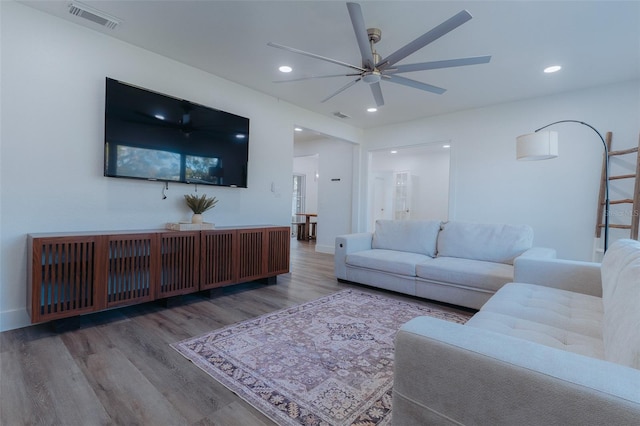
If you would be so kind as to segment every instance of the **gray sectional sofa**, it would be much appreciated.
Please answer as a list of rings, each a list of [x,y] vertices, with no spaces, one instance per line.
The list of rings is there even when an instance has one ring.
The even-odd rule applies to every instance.
[[[513,280],[515,260],[519,258],[555,258],[555,249],[533,248],[533,230],[527,225],[482,224],[461,222],[378,220],[374,232],[343,235],[336,238],[335,257],[335,272],[338,280],[359,283],[466,307],[478,309],[503,285]]]
[[[418,317],[403,325],[396,337],[393,397],[393,424],[405,426],[440,425],[617,425],[640,425],[640,241],[618,239],[605,254],[601,264],[553,259],[517,259],[515,281],[504,286],[464,325],[427,317]]]

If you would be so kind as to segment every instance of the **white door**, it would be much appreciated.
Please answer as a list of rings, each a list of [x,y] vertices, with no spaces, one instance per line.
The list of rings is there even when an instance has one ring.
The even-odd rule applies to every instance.
[[[394,219],[399,220],[409,220],[411,215],[411,196],[412,192],[411,183],[411,176],[409,171],[394,172]]]

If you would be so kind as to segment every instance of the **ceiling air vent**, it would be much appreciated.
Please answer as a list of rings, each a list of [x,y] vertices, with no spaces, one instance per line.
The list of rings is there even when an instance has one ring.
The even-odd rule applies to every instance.
[[[333,113],[333,115],[339,118],[344,119],[351,118],[351,117],[341,112],[337,111]]]
[[[72,2],[69,6],[69,12],[74,15],[87,19],[93,22],[110,29],[116,28],[121,22],[121,20],[107,14],[87,5],[77,2]]]

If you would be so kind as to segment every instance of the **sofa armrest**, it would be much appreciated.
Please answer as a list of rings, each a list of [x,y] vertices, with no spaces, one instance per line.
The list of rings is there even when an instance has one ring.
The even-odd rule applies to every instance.
[[[631,425],[640,417],[640,370],[568,352],[486,330],[466,326],[429,317],[418,317],[403,325],[395,340],[394,382],[392,403],[394,424],[406,426],[433,424],[496,425],[516,425],[569,424],[594,425],[606,424]]]
[[[548,259],[552,259],[556,258],[556,250],[551,248],[541,247],[532,247],[517,257],[520,258],[535,258]]]
[[[373,233],[369,232],[357,233],[337,236],[335,241],[334,264],[336,277],[339,279],[346,279],[346,256],[350,253],[366,250],[370,250],[372,247],[372,241]]]
[[[556,259],[543,259],[523,257],[518,257],[514,263],[514,282],[530,283],[548,287],[552,287],[599,297],[602,297],[602,288],[600,267],[599,263],[568,260]]]

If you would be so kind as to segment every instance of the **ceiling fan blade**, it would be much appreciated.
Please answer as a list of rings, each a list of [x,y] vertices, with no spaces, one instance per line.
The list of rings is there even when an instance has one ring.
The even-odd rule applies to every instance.
[[[323,103],[327,101],[352,86],[361,80],[361,78],[357,78],[357,79],[350,82],[343,86],[335,92],[321,101],[321,103]]]
[[[361,72],[367,71],[364,68],[350,64],[340,61],[325,57],[290,47],[270,42],[266,44],[271,47],[282,49],[290,52],[303,55],[328,62],[347,67],[357,70]]]
[[[384,105],[384,99],[382,94],[381,87],[379,82],[375,83],[369,85],[371,89],[377,106],[380,107]]]
[[[374,65],[374,60],[368,35],[360,5],[352,2],[348,2],[347,6],[356,38],[362,58],[363,65],[372,70]]]
[[[420,49],[468,21],[472,18],[471,14],[466,10],[463,10],[426,33],[396,51],[380,61],[376,66],[382,70],[391,66]]]
[[[306,76],[298,78],[285,80],[278,80],[272,82],[274,83],[284,83],[300,81],[312,79],[327,78],[351,76],[358,76],[361,74],[357,73],[353,73],[355,74],[345,74],[323,75],[314,75]]]
[[[474,57],[428,62],[394,66],[393,69],[388,69],[384,72],[387,74],[392,74],[419,71],[438,69],[472,65],[488,63],[492,56],[482,56],[480,57]]]
[[[385,75],[384,78],[387,81],[426,91],[431,92],[436,94],[440,94],[445,93],[446,89],[424,83],[414,80],[395,75]]]

